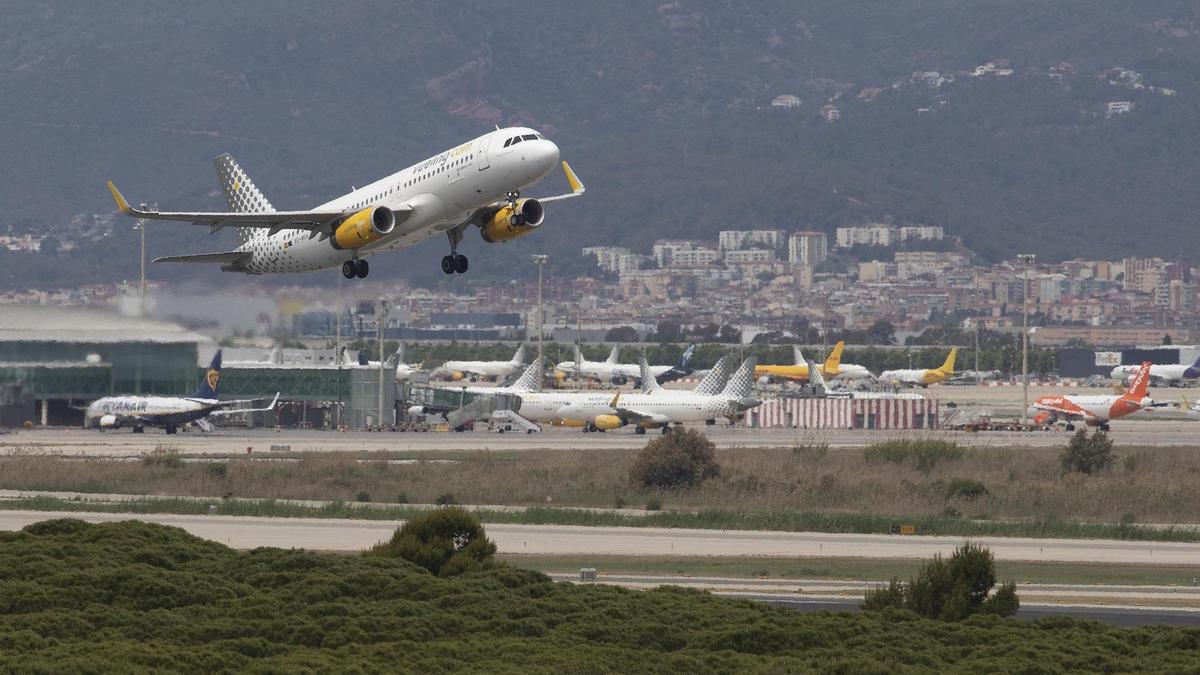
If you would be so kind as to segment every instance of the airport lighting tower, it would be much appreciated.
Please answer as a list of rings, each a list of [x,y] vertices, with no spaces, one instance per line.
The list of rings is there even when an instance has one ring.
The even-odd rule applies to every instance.
[[[380,298],[377,320],[379,367],[378,410],[378,425],[381,430],[384,425],[385,368],[384,359],[384,343],[386,322],[389,309],[389,302],[384,298]]]
[[[139,230],[140,238],[140,278],[139,291],[140,315],[144,317],[147,309],[146,302],[146,230],[147,220],[143,218],[139,218],[135,224],[134,229]],[[142,202],[138,207],[144,211],[150,208],[157,208],[156,204],[151,207],[146,203]]]
[[[544,347],[543,343],[544,335],[543,292],[543,272],[545,263],[548,261],[548,255],[544,254],[536,254],[531,257],[533,261],[538,267],[538,295],[537,318],[538,342],[538,360],[539,374],[537,384],[537,391],[542,391],[543,381],[543,374],[540,369],[542,368]]]
[[[1029,268],[1035,261],[1036,256],[1032,254],[1018,254],[1018,260],[1023,264],[1023,290],[1022,294],[1023,302],[1022,347],[1022,390],[1023,400],[1021,416],[1023,421],[1028,422],[1028,300],[1028,284]]]

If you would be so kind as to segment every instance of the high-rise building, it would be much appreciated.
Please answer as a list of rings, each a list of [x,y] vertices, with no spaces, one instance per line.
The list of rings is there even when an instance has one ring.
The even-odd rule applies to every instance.
[[[788,240],[788,261],[794,265],[805,265],[814,267],[819,265],[827,259],[828,253],[827,237],[825,233],[819,232],[804,231],[791,234]]]

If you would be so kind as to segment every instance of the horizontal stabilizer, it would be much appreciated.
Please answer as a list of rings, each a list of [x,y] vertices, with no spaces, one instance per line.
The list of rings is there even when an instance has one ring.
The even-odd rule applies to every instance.
[[[229,252],[219,252],[198,254],[165,256],[156,258],[152,261],[156,263],[165,262],[206,263],[237,263],[249,260],[252,254],[248,251],[231,251]]]

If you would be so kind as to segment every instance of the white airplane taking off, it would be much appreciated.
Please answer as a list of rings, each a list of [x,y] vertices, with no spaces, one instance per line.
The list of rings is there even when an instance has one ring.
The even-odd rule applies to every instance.
[[[85,427],[102,429],[130,426],[136,434],[143,432],[145,426],[162,426],[167,434],[175,434],[178,428],[188,423],[195,423],[207,432],[213,428],[206,418],[216,416],[269,411],[274,409],[279,397],[279,393],[267,408],[245,409],[235,407],[254,400],[218,400],[222,353],[218,350],[211,363],[195,394],[189,397],[142,396],[138,395],[105,397],[95,401],[85,409]]]
[[[471,379],[478,377],[505,378],[525,367],[525,345],[521,344],[511,359],[507,361],[447,361],[433,372],[437,375],[447,376],[456,380],[467,378]]]
[[[182,221],[209,226],[212,233],[226,227],[237,228],[242,244],[232,251],[160,257],[153,262],[219,263],[222,270],[252,274],[305,272],[340,266],[345,278],[365,278],[370,270],[365,255],[407,247],[441,232],[448,236],[450,252],[440,262],[445,274],[466,273],[469,260],[457,250],[469,226],[479,227],[483,239],[490,243],[509,241],[536,231],[545,219],[543,204],[582,195],[585,188],[564,160],[561,164],[571,191],[567,193],[540,199],[520,197],[520,191],[541,181],[559,162],[559,147],[531,128],[513,127],[494,131],[306,211],[276,211],[233,158],[226,153],[213,159],[230,212],[170,212],[133,209],[111,181],[107,184],[121,212],[139,218]]]

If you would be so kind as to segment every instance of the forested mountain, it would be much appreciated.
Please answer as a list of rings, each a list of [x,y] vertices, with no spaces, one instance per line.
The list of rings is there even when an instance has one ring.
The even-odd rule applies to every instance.
[[[232,152],[278,208],[304,208],[430,155],[498,124],[528,123],[554,138],[590,189],[586,198],[554,206],[540,234],[497,247],[469,239],[473,275],[510,275],[513,262],[545,249],[562,265],[577,265],[580,246],[612,243],[643,250],[657,237],[714,237],[719,229],[748,227],[831,228],[878,218],[942,225],[987,258],[1033,249],[1048,258],[1139,253],[1186,259],[1195,228],[1200,174],[1200,12],[1192,2],[1125,3],[953,0],[830,2],[686,0],[665,3],[455,2],[84,3],[60,0],[6,3],[0,49],[0,233],[14,225],[41,227],[112,209],[103,181],[112,177],[132,199],[153,199],[173,208],[222,208],[209,157]],[[122,220],[114,240],[55,256],[4,254],[0,281],[69,275],[78,283],[136,275],[134,234]],[[161,224],[150,241],[152,254],[224,249],[235,235]],[[434,276],[444,242],[433,241],[373,265],[372,275]],[[222,279],[217,271],[190,266],[154,272],[175,278]],[[537,190],[548,195],[566,187],[556,174]],[[770,105],[781,94],[800,99],[797,108]],[[1130,101],[1132,111],[1110,115],[1111,101]]]

